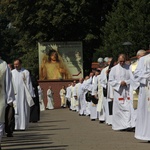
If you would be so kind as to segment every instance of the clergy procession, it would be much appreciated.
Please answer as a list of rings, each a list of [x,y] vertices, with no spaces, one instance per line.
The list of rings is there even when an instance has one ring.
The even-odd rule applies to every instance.
[[[103,60],[101,60],[102,68],[97,68],[92,70],[89,75],[84,78],[80,78],[78,82],[75,79],[65,90],[65,86],[60,87],[60,93],[61,107],[64,108],[68,107],[70,111],[77,112],[78,117],[89,117],[90,120],[96,123],[105,124],[112,127],[112,130],[119,131],[135,132],[135,139],[144,140],[150,143],[150,54],[147,54],[145,50],[139,50],[137,53],[137,58],[136,62],[127,63],[126,54],[119,54],[117,62],[111,57],[107,57]],[[4,60],[0,59],[0,144],[2,138],[6,133],[7,137],[13,137],[13,131],[23,131],[27,130],[29,126],[29,122],[36,122],[40,120],[40,110],[44,111],[45,109],[42,90],[39,86],[34,77],[32,77],[30,72],[22,67],[22,62],[19,58],[14,61],[14,69],[10,68],[8,64]],[[46,109],[54,109],[53,89],[50,85],[47,91],[47,104]]]
[[[74,81],[67,87],[66,91],[66,95],[67,103],[71,103],[68,106],[70,110],[77,112],[81,116],[88,116],[91,121],[99,120],[99,123],[104,123],[109,126],[112,126],[112,130],[120,131],[135,132],[135,138],[141,140],[145,140],[150,142],[150,54],[146,54],[146,50],[139,50],[137,53],[137,61],[133,63],[128,64],[125,54],[120,54],[116,63],[113,58],[107,57],[104,60],[102,69],[98,68],[93,70],[89,75],[84,78],[79,79],[79,82]]]

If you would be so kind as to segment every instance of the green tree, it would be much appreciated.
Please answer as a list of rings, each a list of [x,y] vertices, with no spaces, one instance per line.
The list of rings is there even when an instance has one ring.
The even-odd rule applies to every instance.
[[[6,2],[2,3],[1,2],[0,17],[0,49],[1,57],[9,63],[13,61],[12,60],[14,55],[12,57],[12,54],[15,48],[16,43],[17,44],[19,37],[18,33],[16,32],[16,28],[14,28],[10,22],[10,20],[5,16],[7,16],[4,10],[5,10]],[[16,55],[18,54],[16,53],[15,53]]]
[[[37,42],[62,41],[83,41],[84,55],[84,64],[85,62],[84,68],[89,70],[92,59],[92,56],[94,52],[94,49],[99,47],[100,41],[100,28],[104,25],[105,19],[105,15],[111,8],[112,4],[115,0],[94,0],[96,1],[89,0],[85,1],[85,0],[42,0],[26,0],[22,1],[14,0],[2,0],[5,9],[4,11],[8,19],[16,29],[16,31],[19,35],[20,38],[17,43],[14,53],[21,51],[20,57],[22,58],[24,63],[23,65],[27,67],[34,66],[34,70],[38,67],[38,59]],[[31,58],[35,61],[30,61]],[[28,61],[25,59],[28,58]],[[36,61],[37,63],[33,63]]]
[[[149,0],[119,0],[116,7],[113,7],[113,11],[108,14],[107,16],[107,20],[103,29],[103,33],[104,35],[102,37],[103,43],[99,50],[98,50],[102,56],[108,56],[112,55],[113,57],[117,57],[118,54],[124,52],[124,48],[122,44],[125,42],[129,41],[134,45],[130,46],[129,53],[130,57],[135,55],[137,50],[138,50],[142,48],[147,49],[149,48],[150,40],[150,4]]]

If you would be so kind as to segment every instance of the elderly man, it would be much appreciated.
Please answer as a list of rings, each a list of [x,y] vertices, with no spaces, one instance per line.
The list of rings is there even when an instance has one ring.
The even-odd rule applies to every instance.
[[[142,140],[148,140],[146,141],[150,142],[150,54],[147,55],[142,57],[141,57],[138,64],[137,68],[134,73],[135,80],[140,83],[139,94],[138,100],[137,117],[136,127],[135,134],[135,138]]]
[[[135,127],[136,122],[137,112],[137,107],[138,99],[139,87],[138,89],[139,85],[139,82],[136,82],[133,75],[136,69],[140,58],[144,56],[146,53],[146,51],[144,50],[139,50],[137,53],[136,58],[137,56],[137,60],[133,63],[130,65],[130,97],[132,101],[133,99],[133,103],[134,111],[132,117],[133,115],[132,122]]]
[[[112,115],[109,115],[109,111],[108,104],[109,101],[107,97],[107,92],[108,88],[107,90],[108,84],[108,74],[109,66],[112,60],[111,56],[110,58],[106,57],[105,60],[105,65],[106,67],[102,69],[100,76],[100,83],[103,88],[103,93],[102,108],[99,115],[99,119],[100,123],[106,122],[106,124],[110,124],[108,125],[112,124]]]
[[[12,79],[10,69],[8,67],[7,63],[1,59],[0,60],[0,144],[1,144],[1,140],[3,133],[4,128],[5,114],[5,110],[6,104],[10,105],[12,108],[13,104],[14,99],[15,101],[14,91],[12,83]],[[1,150],[1,145],[0,147]]]
[[[133,90],[132,85],[133,82],[133,88],[135,83],[136,84],[133,76],[134,72],[136,69],[140,58],[144,56],[146,53],[146,51],[144,50],[139,50],[137,53],[136,58],[137,56],[137,61],[136,61],[130,65],[131,73],[132,71],[131,78],[131,95],[133,98],[133,102],[135,110],[137,107],[138,92],[138,90],[134,89],[136,90]]]
[[[131,103],[129,91],[130,85],[130,74],[129,65],[125,64],[126,58],[127,57],[123,54],[120,54],[118,58],[118,65],[114,66],[111,70],[109,76],[109,82],[112,87],[113,87],[114,91],[114,95],[113,110],[112,125],[112,129],[115,130],[127,130],[133,128],[131,121],[131,117],[133,110],[132,101]]]

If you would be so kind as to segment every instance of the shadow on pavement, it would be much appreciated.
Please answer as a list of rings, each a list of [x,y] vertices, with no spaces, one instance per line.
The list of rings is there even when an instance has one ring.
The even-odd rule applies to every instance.
[[[60,130],[67,130],[70,128],[57,128],[57,125],[49,125],[49,123],[56,122],[65,122],[65,120],[57,120],[53,121],[41,121],[38,123],[30,123],[30,128],[25,131],[14,131],[14,137],[8,137],[4,136],[2,140],[2,150],[67,150],[65,149],[69,146],[67,145],[55,145],[53,141],[52,140],[52,136],[55,136],[55,134],[51,134],[51,131]]]

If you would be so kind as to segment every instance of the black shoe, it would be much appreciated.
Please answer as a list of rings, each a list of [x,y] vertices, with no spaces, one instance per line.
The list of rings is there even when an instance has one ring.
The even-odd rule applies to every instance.
[[[127,131],[127,129],[120,129],[122,130],[118,130],[121,131]]]
[[[91,119],[91,121],[95,121],[97,119]]]
[[[99,121],[99,123],[104,123],[106,121]]]
[[[127,128],[126,131],[129,132],[135,132],[135,127],[131,128]]]
[[[150,143],[150,141],[147,142]]]
[[[13,137],[13,135],[14,134],[11,133],[7,134],[7,137]]]
[[[32,123],[37,123],[39,121],[32,121]]]

